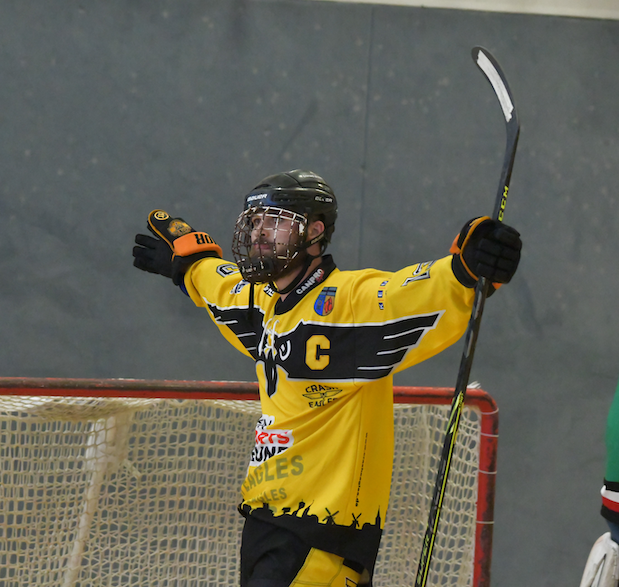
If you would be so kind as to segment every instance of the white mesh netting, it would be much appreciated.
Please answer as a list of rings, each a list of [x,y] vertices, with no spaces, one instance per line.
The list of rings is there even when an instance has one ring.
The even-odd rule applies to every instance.
[[[0,396],[0,587],[75,586],[213,587],[238,585],[238,549],[242,520],[236,509],[260,408],[257,401],[26,397]],[[395,587],[413,584],[450,406],[396,405],[396,450],[391,500],[375,576],[375,587]],[[481,419],[477,410],[465,407],[452,464],[428,585],[462,586],[472,584],[478,461]]]

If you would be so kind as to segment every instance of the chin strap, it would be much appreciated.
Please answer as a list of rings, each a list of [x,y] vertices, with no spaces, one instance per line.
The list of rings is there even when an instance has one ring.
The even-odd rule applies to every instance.
[[[301,269],[295,279],[287,286],[280,290],[278,289],[273,281],[270,282],[270,286],[279,294],[287,294],[297,287],[304,278],[313,260],[323,255],[328,245],[325,236],[325,232],[323,231],[312,239],[303,243],[301,246],[301,250],[305,251],[305,259],[301,268]],[[323,241],[320,245],[320,250],[317,256],[310,255],[307,251],[308,248],[313,245],[321,241]]]
[[[250,289],[249,296],[248,314],[248,318],[252,323],[253,321],[253,315],[255,295],[255,284],[251,283],[249,285]]]
[[[271,287],[279,294],[287,294],[300,284],[300,282],[304,279],[307,272],[311,264],[316,257],[309,255],[306,251],[306,256],[303,264],[298,274],[293,281],[281,290],[277,288],[274,282],[270,282]]]
[[[286,294],[293,290],[304,278],[312,262],[316,257],[313,256],[306,253],[305,259],[301,268],[298,274],[290,284],[281,290],[278,289],[274,282],[271,281],[269,284],[277,294]],[[251,323],[253,320],[253,312],[255,305],[255,283],[249,283],[250,290],[249,293],[249,302],[247,312],[247,316]]]

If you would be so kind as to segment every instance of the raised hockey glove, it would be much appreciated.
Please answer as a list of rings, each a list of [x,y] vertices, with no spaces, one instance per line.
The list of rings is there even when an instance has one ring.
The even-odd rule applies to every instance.
[[[147,227],[154,237],[142,234],[136,234],[135,241],[138,246],[133,247],[134,266],[145,271],[162,275],[171,278],[176,285],[180,285],[189,266],[201,259],[207,257],[222,257],[222,250],[207,233],[196,231],[181,218],[171,218],[169,214],[162,210],[154,210],[149,214]]]
[[[452,260],[452,268],[457,279],[467,287],[474,287],[480,276],[486,278],[496,287],[511,280],[517,269],[520,260],[522,243],[518,232],[511,227],[488,217],[480,217],[471,220],[465,224],[459,235],[455,239],[450,251],[453,255]]]

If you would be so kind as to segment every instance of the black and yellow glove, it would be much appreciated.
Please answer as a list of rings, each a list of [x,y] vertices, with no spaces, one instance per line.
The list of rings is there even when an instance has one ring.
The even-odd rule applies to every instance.
[[[176,285],[180,285],[189,266],[197,261],[206,257],[222,257],[222,250],[207,233],[196,231],[181,218],[171,218],[169,214],[162,210],[154,210],[149,214],[147,227],[154,237],[142,234],[136,234],[135,241],[138,246],[133,247],[134,266],[139,269],[171,278]]]
[[[467,222],[459,234],[455,239],[449,251],[453,254],[452,261],[452,269],[457,279],[467,287],[474,287],[480,276],[488,279],[496,288],[501,284],[509,282],[515,274],[520,260],[522,244],[519,233],[511,227],[489,217],[480,217]]]

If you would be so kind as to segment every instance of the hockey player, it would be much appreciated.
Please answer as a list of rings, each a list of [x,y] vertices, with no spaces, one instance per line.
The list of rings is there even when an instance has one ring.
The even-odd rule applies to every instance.
[[[607,417],[606,434],[606,463],[604,483],[601,492],[602,503],[601,514],[605,519],[610,531],[602,535],[595,543],[590,552],[581,581],[581,587],[617,587],[619,580],[619,385],[618,385]]]
[[[485,217],[468,221],[454,241],[449,257],[413,264],[395,272],[376,270],[340,271],[326,251],[336,224],[337,204],[333,191],[321,177],[310,171],[296,170],[267,177],[245,197],[244,209],[236,223],[232,247],[235,263],[223,261],[220,247],[206,233],[194,231],[187,223],[158,209],[149,215],[148,226],[155,237],[136,235],[135,267],[169,277],[200,307],[204,307],[229,343],[255,361],[262,407],[239,508],[245,519],[241,550],[241,587],[282,587],[311,584],[344,587],[371,580],[388,503],[393,459],[393,411],[392,380],[395,373],[438,353],[462,337],[468,322],[479,275],[496,284],[509,282],[519,265],[521,242],[518,231]]]

